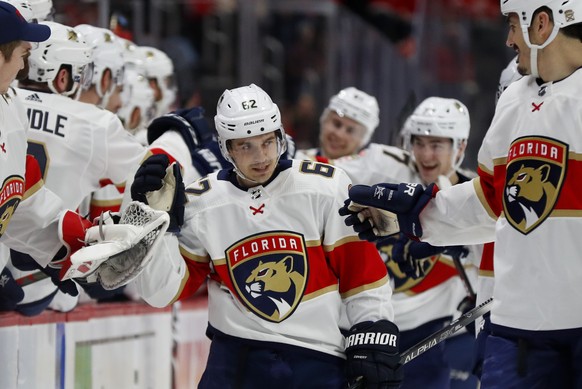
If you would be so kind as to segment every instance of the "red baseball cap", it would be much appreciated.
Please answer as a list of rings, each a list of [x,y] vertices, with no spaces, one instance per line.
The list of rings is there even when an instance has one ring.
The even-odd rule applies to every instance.
[[[17,9],[10,4],[0,0],[0,44],[16,41],[40,42],[45,41],[50,37],[51,33],[49,26],[33,23],[28,23]]]

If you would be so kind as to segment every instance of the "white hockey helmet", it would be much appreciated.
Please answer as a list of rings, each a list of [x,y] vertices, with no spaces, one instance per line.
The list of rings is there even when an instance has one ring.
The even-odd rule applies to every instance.
[[[525,42],[531,50],[531,72],[534,77],[538,77],[537,60],[537,52],[551,43],[555,38],[560,28],[573,24],[582,22],[582,0],[501,0],[501,12],[505,17],[512,13],[516,13],[519,19]],[[539,45],[535,45],[531,43],[528,30],[530,26],[535,12],[542,7],[548,7],[552,12],[554,23],[553,31],[543,44]]]
[[[122,106],[117,113],[126,128],[129,132],[134,133],[141,129],[145,128],[149,122],[154,118],[154,93],[147,79],[144,75],[133,68],[128,68],[125,74],[123,91],[121,93],[121,98]],[[138,108],[140,113],[139,121],[134,128],[129,128],[133,112]]]
[[[67,65],[71,66],[71,74],[73,81],[73,85],[71,89],[60,94],[67,96],[73,95],[80,91],[80,87],[90,85],[93,73],[92,66],[92,48],[86,43],[81,34],[77,32],[74,28],[54,22],[45,21],[40,23],[49,26],[51,30],[51,35],[49,39],[43,42],[40,42],[38,46],[32,50],[29,59],[29,73],[28,77],[31,81],[40,82],[47,82],[48,86],[53,93],[59,93],[53,85],[53,81],[62,65]]]
[[[518,72],[517,67],[518,63],[517,62],[517,56],[510,61],[506,67],[501,73],[499,81],[498,88],[496,95],[495,104],[497,104],[500,96],[507,87],[514,82],[524,77]]]
[[[412,114],[406,121],[401,133],[403,140],[405,149],[411,151],[412,149],[412,140],[413,136],[432,136],[452,139],[453,143],[452,167],[454,171],[460,166],[464,157],[464,153],[457,159],[457,152],[465,141],[468,139],[470,130],[470,118],[468,110],[466,106],[458,100],[450,98],[433,97],[429,97],[419,104]]]
[[[75,26],[75,30],[81,33],[88,44],[92,46],[94,61],[92,83],[95,85],[97,94],[101,100],[99,104],[100,107],[106,107],[108,101],[111,94],[117,86],[123,85],[124,63],[122,44],[118,44],[116,35],[110,30],[85,24]],[[110,69],[112,77],[112,81],[109,90],[103,91],[101,81],[106,69]]]
[[[365,146],[370,140],[379,123],[379,107],[376,98],[354,87],[349,87],[342,90],[331,98],[328,106],[321,118],[325,118],[330,110],[335,112],[342,117],[347,117],[361,124],[365,127],[366,131],[362,140],[361,147]]]
[[[30,23],[34,20],[34,16],[31,3],[27,0],[2,0],[10,4],[16,8],[20,13],[25,20]]]
[[[171,108],[175,101],[177,96],[177,88],[175,84],[174,69],[173,62],[167,54],[156,48],[148,46],[137,46],[136,51],[141,58],[146,70],[146,75],[148,79],[155,79],[161,91],[161,98],[156,103],[156,115],[161,115],[170,112]]]
[[[278,141],[280,145],[279,150],[279,156],[286,151],[286,137],[282,125],[281,116],[278,107],[264,90],[254,84],[224,91],[217,104],[217,113],[214,118],[215,125],[218,135],[219,146],[225,159],[234,164],[228,149],[228,140],[247,138],[272,132],[279,131]]]
[[[52,0],[29,0],[32,7],[33,14],[33,18],[38,22],[53,20],[52,16],[54,9]]]

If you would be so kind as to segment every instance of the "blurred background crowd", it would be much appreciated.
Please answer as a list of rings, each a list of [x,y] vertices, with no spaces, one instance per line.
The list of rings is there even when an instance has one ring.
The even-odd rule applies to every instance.
[[[319,130],[319,117],[330,96],[346,86],[354,86],[377,97],[380,108],[380,124],[372,139],[379,143],[399,145],[398,133],[404,120],[419,102],[429,96],[454,97],[465,103],[471,113],[471,132],[464,167],[475,169],[478,149],[493,114],[499,74],[515,53],[505,46],[506,24],[500,13],[498,0],[176,0],[54,0],[55,21],[72,26],[84,23],[107,28],[137,44],[158,47],[174,61],[175,82],[178,87],[178,107],[205,106],[208,118],[214,115],[215,103],[224,89],[237,85],[255,83],[262,86],[280,105],[286,131],[293,136],[299,149],[317,145]]]

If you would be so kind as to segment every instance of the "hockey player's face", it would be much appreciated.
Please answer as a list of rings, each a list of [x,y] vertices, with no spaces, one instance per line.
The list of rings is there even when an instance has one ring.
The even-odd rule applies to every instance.
[[[276,136],[274,132],[253,137],[233,140],[230,143],[230,154],[234,161],[237,168],[243,176],[250,180],[246,180],[238,176],[240,184],[246,187],[252,187],[264,183],[270,179],[276,167],[279,155],[279,148]]]
[[[10,86],[10,85],[15,79],[19,71],[25,68],[27,59],[30,54],[31,44],[28,42],[21,42],[14,50],[9,60],[7,60],[4,56],[0,54],[0,93],[5,94]]]
[[[522,75],[530,74],[530,49],[525,42],[522,29],[521,28],[517,14],[513,13],[508,18],[508,33],[506,43],[507,46],[514,49],[517,54],[517,64],[518,62],[517,71]]]
[[[412,150],[416,163],[417,168],[422,180],[426,184],[436,182],[439,175],[448,175],[452,167],[452,156],[454,151],[452,145],[452,140],[448,138],[429,136],[415,136],[412,140]]]
[[[320,145],[323,155],[330,159],[335,159],[354,154],[359,151],[366,130],[364,126],[357,122],[347,117],[341,117],[335,112],[331,111],[322,122],[320,136]]]

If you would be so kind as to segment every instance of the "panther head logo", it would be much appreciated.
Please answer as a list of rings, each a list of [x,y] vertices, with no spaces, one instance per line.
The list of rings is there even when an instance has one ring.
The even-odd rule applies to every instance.
[[[266,297],[275,304],[276,309],[272,316],[276,320],[280,320],[286,316],[292,308],[292,305],[301,297],[303,290],[304,277],[298,272],[293,270],[293,257],[287,254],[282,260],[267,262],[259,261],[258,266],[254,269],[246,280],[245,290],[255,299]]]
[[[526,235],[543,223],[553,212],[565,180],[568,162],[568,145],[556,139],[540,136],[525,136],[514,140],[509,147],[505,167],[505,182],[502,195],[503,216],[511,226],[521,233]]]
[[[549,214],[553,206],[557,190],[556,186],[550,181],[551,167],[548,163],[537,167],[526,166],[522,163],[518,170],[514,172],[505,187],[505,198],[508,205],[517,204],[522,212],[522,216],[516,216],[515,211],[512,216],[517,223],[517,227],[523,231],[528,231],[541,222],[543,218]]]
[[[232,244],[225,252],[226,260],[232,285],[232,291],[248,310],[265,320],[278,323],[290,317],[301,302],[306,291],[309,271],[309,264],[304,236],[296,232],[281,230],[260,233],[248,236]]]

